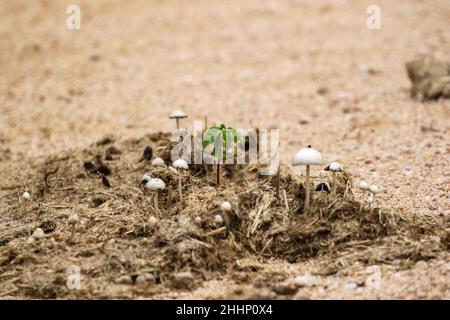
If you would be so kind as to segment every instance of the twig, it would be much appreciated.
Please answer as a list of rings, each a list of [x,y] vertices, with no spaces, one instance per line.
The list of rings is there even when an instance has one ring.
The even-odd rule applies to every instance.
[[[216,229],[207,233],[206,235],[209,236],[213,236],[221,233],[225,231],[226,231],[226,227],[223,227]]]
[[[7,291],[0,293],[0,296],[5,296],[17,291],[18,291],[18,290],[17,286],[16,288],[11,289]]]
[[[48,184],[48,180],[49,176],[53,175],[53,174],[57,173],[57,172],[59,169],[59,167],[57,167],[52,171],[46,172],[44,176],[44,184],[47,189],[49,189],[52,187]]]
[[[286,208],[286,209],[289,213],[289,206],[287,196],[286,190],[284,188],[283,190],[284,200]]]
[[[42,206],[50,208],[59,209],[65,209],[72,208],[72,206],[51,204],[42,204]]]

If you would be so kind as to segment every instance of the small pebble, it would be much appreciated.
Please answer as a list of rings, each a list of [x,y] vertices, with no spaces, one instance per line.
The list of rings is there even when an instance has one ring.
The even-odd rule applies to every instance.
[[[202,221],[203,220],[199,217],[195,217],[194,219],[194,223],[198,225],[200,225]]]
[[[317,284],[317,278],[313,276],[306,274],[304,275],[298,276],[293,279],[294,283],[299,286],[302,287],[311,287]]]
[[[349,282],[344,285],[344,289],[351,289],[349,290],[357,288],[359,286],[355,283],[353,282]]]
[[[36,239],[41,239],[45,237],[45,234],[43,230],[44,229],[38,228],[33,232],[32,237]]]
[[[403,168],[402,174],[406,176],[410,176],[412,173],[412,168],[410,167],[407,167]]]
[[[194,278],[191,272],[179,272],[181,273],[177,273],[174,278],[173,283],[176,288],[187,288],[193,283],[194,279]]]
[[[217,214],[214,218],[214,222],[219,225],[222,225],[223,224],[223,220],[222,216],[218,215]]]
[[[140,275],[136,278],[136,284],[141,284],[152,283],[152,284],[156,283],[156,280],[153,274],[147,272]]]

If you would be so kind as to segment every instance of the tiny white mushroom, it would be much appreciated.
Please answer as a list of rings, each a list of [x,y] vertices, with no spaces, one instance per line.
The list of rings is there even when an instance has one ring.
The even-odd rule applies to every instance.
[[[29,192],[25,191],[19,199],[19,204],[21,208],[21,210],[24,210],[28,206],[31,201],[31,196]]]
[[[29,192],[24,192],[22,195],[22,199],[25,201],[29,201],[31,200],[31,196]]]
[[[72,241],[75,233],[76,226],[79,222],[79,216],[75,213],[73,213],[69,215],[68,219],[68,223],[71,227],[71,232],[70,241]]]
[[[364,191],[368,191],[370,187],[369,188],[369,184],[365,181],[363,181],[359,184],[359,188],[364,192]]]
[[[369,189],[371,193],[375,193],[374,194],[379,192],[380,191],[378,187],[375,185],[371,185]]]
[[[40,239],[45,238],[45,232],[40,228],[36,228],[33,233],[32,236],[32,237],[36,239]]]
[[[305,185],[306,193],[304,205],[304,211],[308,211],[309,207],[310,199],[310,165],[319,165],[323,163],[322,156],[320,152],[314,149],[310,145],[306,148],[302,148],[296,153],[292,162],[292,166],[306,165],[306,176]]]
[[[156,167],[163,166],[164,166],[164,160],[158,157],[159,158],[155,158],[152,162],[152,165]]]
[[[229,212],[231,212],[231,206],[230,202],[226,201],[224,201],[221,205],[221,209],[223,217],[226,217],[226,214]],[[222,216],[218,215],[216,216],[216,220],[218,216],[222,219],[221,220],[220,222],[216,221],[218,224],[223,224],[223,220]]]
[[[336,193],[337,188],[336,183],[336,172],[340,172],[343,171],[343,167],[342,166],[339,162],[333,161],[324,169],[327,171],[331,171],[332,173],[332,194],[335,195]]]
[[[369,190],[370,186],[369,185],[366,181],[361,181],[359,185],[359,187],[362,192],[362,197],[360,205],[359,213],[361,213],[363,205],[364,197],[364,193]]]
[[[228,201],[224,201],[221,205],[221,208],[222,212],[225,212],[223,213],[231,211],[231,205]]]
[[[165,184],[161,179],[157,178],[152,178],[146,183],[145,187],[149,189],[154,192],[154,200],[155,204],[156,212],[159,218],[159,208],[158,191],[161,190],[165,189],[166,185]]]
[[[319,181],[315,183],[315,186],[314,191],[323,191],[330,192],[331,190],[330,184],[326,181]]]
[[[184,111],[180,110],[174,110],[169,114],[169,118],[172,119],[176,119],[176,123],[177,131],[179,128],[179,123],[180,119],[185,118],[187,118],[187,116]]]
[[[188,169],[188,165],[186,161],[182,159],[178,159],[173,162],[173,167],[177,169],[178,170],[179,180],[179,185],[178,183],[179,191],[180,203],[184,202],[183,201],[182,188],[182,184],[181,169],[183,169],[187,170]]]

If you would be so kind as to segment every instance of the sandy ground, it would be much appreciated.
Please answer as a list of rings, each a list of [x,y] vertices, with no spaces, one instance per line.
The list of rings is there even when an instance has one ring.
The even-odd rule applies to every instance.
[[[0,7],[0,156],[5,167],[9,161],[20,161],[74,147],[85,146],[109,133],[123,137],[141,136],[145,133],[173,129],[173,123],[167,119],[168,111],[180,106],[189,113],[188,126],[207,115],[210,122],[223,122],[239,128],[280,128],[282,162],[288,166],[294,151],[310,143],[330,160],[339,159],[355,178],[374,182],[382,188],[380,199],[383,206],[409,212],[449,215],[449,160],[450,104],[449,100],[424,103],[412,100],[408,91],[410,84],[405,71],[405,62],[419,55],[430,54],[443,59],[450,57],[450,4],[446,1],[282,1],[110,1],[77,1],[81,8],[81,30],[66,30],[66,7],[74,1],[25,1],[1,2]],[[424,262],[409,271],[397,271],[389,267],[381,267],[386,286],[374,291],[365,287],[342,290],[346,275],[329,277],[319,280],[333,284],[314,287],[305,297],[315,298],[450,298],[450,257],[441,261]],[[382,9],[382,29],[378,31],[366,29],[366,7],[374,2]],[[304,265],[281,264],[296,274],[313,270],[314,261]],[[187,297],[200,298],[205,295],[199,290]],[[202,290],[215,291],[218,283],[213,283]]]

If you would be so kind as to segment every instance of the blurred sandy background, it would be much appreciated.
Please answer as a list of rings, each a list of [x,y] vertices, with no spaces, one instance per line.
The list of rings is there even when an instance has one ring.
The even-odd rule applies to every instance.
[[[449,214],[449,101],[419,102],[411,99],[408,92],[410,84],[405,71],[404,62],[421,55],[433,55],[440,58],[450,58],[450,2],[445,0],[371,1],[314,1],[204,0],[182,1],[99,0],[95,1],[19,0],[0,2],[0,158],[6,167],[9,161],[25,161],[29,158],[87,145],[107,134],[123,137],[139,136],[149,132],[172,129],[174,124],[166,118],[170,109],[182,107],[190,116],[185,125],[192,127],[192,121],[208,115],[211,122],[223,122],[239,128],[280,128],[283,163],[287,164],[296,150],[310,143],[330,159],[340,159],[357,180],[364,179],[380,185],[382,206],[433,214]],[[382,30],[375,31],[366,29],[366,7],[371,4],[379,5],[382,12]],[[66,8],[71,3],[81,7],[81,30],[66,30]],[[405,283],[415,282],[408,276]]]

